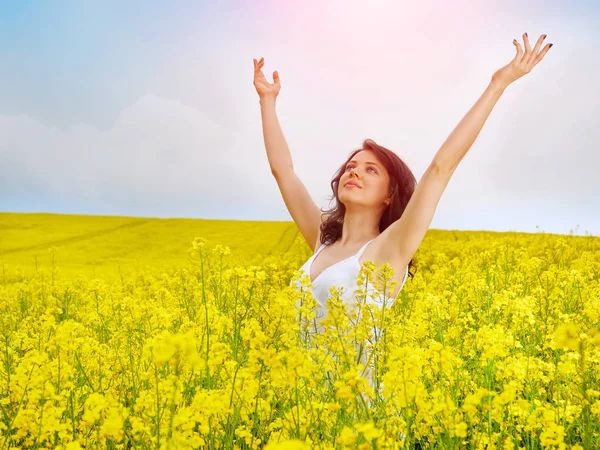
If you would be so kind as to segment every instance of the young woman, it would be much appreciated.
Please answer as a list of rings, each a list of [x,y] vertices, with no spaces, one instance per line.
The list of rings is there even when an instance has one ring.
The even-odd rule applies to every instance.
[[[397,155],[369,139],[365,140],[360,149],[353,151],[334,176],[331,185],[336,202],[335,207],[323,215],[294,171],[290,152],[276,115],[276,102],[281,86],[278,71],[273,72],[273,83],[269,83],[263,73],[264,59],[254,60],[254,85],[259,95],[264,139],[269,164],[289,212],[314,254],[301,268],[309,274],[314,286],[313,293],[319,304],[318,321],[326,315],[326,303],[331,285],[346,287],[343,299],[350,304],[354,303],[357,275],[363,261],[374,261],[377,267],[388,262],[394,269],[393,281],[399,282],[394,291],[387,293],[388,298],[395,299],[404,285],[413,265],[412,260],[428,229],[439,201],[454,171],[475,140],[496,103],[508,85],[528,73],[541,61],[552,45],[548,44],[540,51],[545,35],[541,36],[532,50],[527,35],[523,33],[525,52],[518,41],[512,40],[517,49],[514,59],[494,73],[486,90],[452,132],[438,151],[418,184],[409,168]]]

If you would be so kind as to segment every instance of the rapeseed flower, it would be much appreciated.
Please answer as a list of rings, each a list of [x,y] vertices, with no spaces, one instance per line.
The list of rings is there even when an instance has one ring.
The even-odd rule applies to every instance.
[[[286,254],[269,254],[262,264],[255,254],[241,267],[242,255],[230,259],[234,246],[217,245],[209,249],[205,238],[195,238],[191,247],[192,267],[125,275],[114,282],[97,279],[66,281],[54,270],[54,281],[44,270],[27,279],[21,271],[17,283],[0,284],[0,365],[2,372],[0,399],[4,419],[0,419],[0,440],[9,448],[45,447],[72,448],[136,446],[158,448],[318,448],[397,448],[399,444],[427,448],[445,442],[476,448],[524,448],[534,442],[549,448],[575,447],[600,431],[600,391],[597,376],[600,363],[599,247],[595,241],[511,234],[509,238],[487,233],[426,240],[419,254],[419,271],[393,303],[383,295],[368,294],[367,286],[392,291],[391,267],[366,262],[359,273],[356,305],[345,305],[339,287],[331,286],[327,317],[318,317],[309,275],[296,270],[306,258],[299,236]],[[288,285],[297,276],[300,290]]]

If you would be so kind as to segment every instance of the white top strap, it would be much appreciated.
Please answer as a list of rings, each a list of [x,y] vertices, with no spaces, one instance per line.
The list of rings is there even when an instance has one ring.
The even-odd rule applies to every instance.
[[[316,253],[313,254],[313,258],[316,257],[319,253],[321,251],[326,247],[326,244],[321,244],[319,248],[317,249]]]

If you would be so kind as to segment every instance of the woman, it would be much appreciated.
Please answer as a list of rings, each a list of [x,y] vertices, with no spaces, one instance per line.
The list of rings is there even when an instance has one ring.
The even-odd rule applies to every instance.
[[[264,59],[254,60],[254,84],[260,100],[264,141],[270,166],[289,212],[314,254],[301,268],[307,272],[314,285],[312,291],[319,304],[318,318],[322,318],[327,314],[326,303],[331,285],[346,287],[343,298],[346,303],[353,304],[357,275],[363,261],[373,261],[377,267],[386,262],[394,268],[393,281],[397,282],[395,290],[384,294],[389,298],[396,299],[408,276],[413,257],[422,241],[431,222],[438,203],[454,171],[477,137],[492,109],[508,85],[528,73],[541,61],[552,45],[548,44],[540,51],[545,35],[541,36],[532,50],[527,35],[523,33],[525,52],[518,41],[512,40],[517,49],[514,59],[494,73],[486,90],[452,132],[437,152],[418,184],[409,168],[392,152],[369,139],[365,140],[361,149],[355,150],[338,171],[331,183],[337,206],[322,218],[321,212],[294,171],[290,152],[276,116],[276,102],[281,86],[278,71],[273,72],[274,83],[269,83],[263,73]]]
[[[269,83],[263,73],[264,59],[254,60],[254,85],[260,98],[264,141],[270,166],[288,210],[314,254],[300,268],[307,273],[313,285],[312,292],[319,305],[314,325],[315,332],[323,332],[323,326],[319,323],[327,314],[326,304],[330,286],[345,287],[341,298],[346,304],[355,305],[356,280],[363,261],[373,261],[377,267],[388,262],[394,269],[393,281],[397,282],[394,289],[383,294],[371,289],[367,291],[366,302],[373,303],[374,296],[378,296],[377,303],[396,298],[407,279],[410,267],[414,267],[412,259],[423,239],[431,222],[438,203],[454,171],[475,140],[496,103],[508,85],[528,73],[541,61],[552,45],[548,44],[540,51],[545,35],[541,36],[532,50],[527,35],[523,33],[525,52],[518,41],[512,40],[517,49],[514,59],[494,73],[486,90],[455,128],[437,152],[418,184],[413,174],[403,161],[392,152],[369,139],[365,140],[361,148],[352,152],[333,178],[331,185],[336,202],[334,209],[326,212],[322,221],[321,212],[294,171],[290,152],[276,116],[276,99],[281,87],[278,71],[273,72],[274,83]],[[366,367],[364,375],[373,386],[371,369],[363,353],[360,360]],[[382,382],[374,391],[383,393]]]

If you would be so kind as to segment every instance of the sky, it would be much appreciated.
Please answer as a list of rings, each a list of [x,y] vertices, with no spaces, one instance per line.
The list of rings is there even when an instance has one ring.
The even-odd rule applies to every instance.
[[[253,59],[265,58],[264,74],[270,82],[276,69],[282,85],[277,101],[278,118],[291,152],[295,172],[320,208],[332,207],[330,182],[339,166],[368,137],[398,154],[419,180],[444,141],[489,85],[492,74],[515,57],[514,38],[523,44],[523,33],[527,31],[532,49],[541,33],[553,47],[532,71],[506,88],[476,140],[455,171],[439,203],[430,227],[438,229],[510,231],[600,235],[600,112],[598,108],[600,61],[600,3],[590,0],[571,3],[548,0],[485,2],[466,1],[314,0],[299,2],[226,0],[222,1],[50,1],[11,0],[3,2],[0,18],[0,212],[39,212],[146,217],[292,221],[268,164],[262,132],[259,98],[253,84]]]

